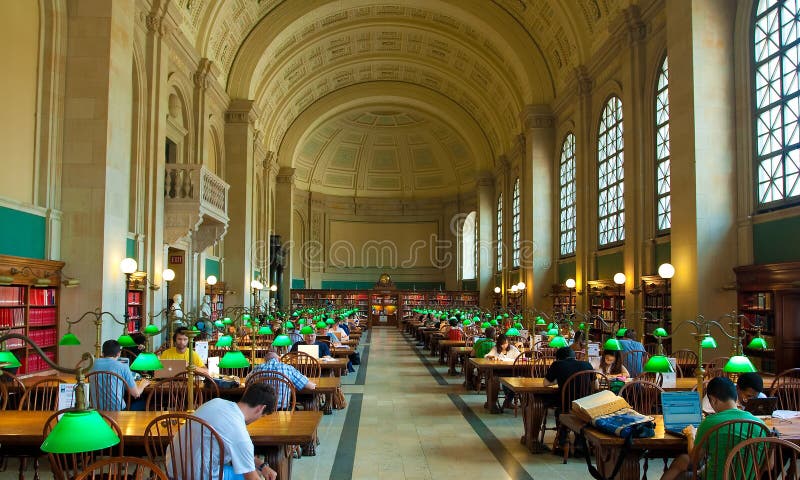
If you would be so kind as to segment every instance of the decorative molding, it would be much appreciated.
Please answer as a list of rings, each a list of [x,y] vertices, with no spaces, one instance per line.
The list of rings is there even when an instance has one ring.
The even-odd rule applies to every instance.
[[[554,128],[554,117],[549,106],[547,105],[527,105],[520,116],[524,127],[526,131],[531,129],[546,128]]]
[[[213,62],[207,58],[203,57],[200,61],[198,66],[193,75],[193,80],[195,87],[205,90],[208,87],[210,74],[212,68]]]
[[[255,124],[259,116],[254,103],[252,100],[236,99],[231,101],[228,109],[225,113],[225,122],[229,124]]]
[[[594,82],[590,75],[586,66],[584,65],[580,65],[574,69],[574,75],[576,79],[577,90],[578,96],[587,96],[591,95],[594,86]]]
[[[276,177],[276,183],[281,184],[294,184],[295,180],[295,168],[289,167],[281,167]]]

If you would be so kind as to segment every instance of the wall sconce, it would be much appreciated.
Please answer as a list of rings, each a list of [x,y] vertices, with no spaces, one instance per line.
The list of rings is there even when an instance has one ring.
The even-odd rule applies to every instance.
[[[501,288],[498,286],[494,287],[494,290],[493,290],[495,294],[500,294],[501,292]]]
[[[162,277],[165,282],[169,282],[173,281],[175,277],[175,273],[172,269],[168,268],[162,272]]]
[[[50,285],[51,281],[48,277],[54,274],[47,272],[34,272],[30,267],[26,266],[21,269],[14,268],[13,266],[10,270],[11,275],[25,274],[32,277],[35,277],[35,281],[36,285],[41,286],[45,286]]]

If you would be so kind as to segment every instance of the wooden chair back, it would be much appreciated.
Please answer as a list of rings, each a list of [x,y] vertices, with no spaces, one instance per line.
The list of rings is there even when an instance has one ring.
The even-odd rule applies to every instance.
[[[121,403],[124,399],[125,405],[125,410],[129,410],[131,403],[131,397],[127,389],[127,385],[124,379],[119,374],[109,371],[94,371],[86,375],[89,385],[89,406],[98,410],[111,411],[118,411],[123,409]]]
[[[716,357],[709,362],[709,366],[706,370],[706,378],[710,379],[713,378],[723,376],[727,376],[727,373],[723,371],[723,368],[728,361],[730,357]]]
[[[661,394],[664,390],[657,384],[652,382],[641,380],[637,380],[628,383],[621,388],[618,395],[626,400],[634,410],[645,415],[662,415]]]
[[[645,350],[648,354],[650,356],[656,355],[658,351],[658,344],[656,343],[646,343],[645,345],[644,343]]]
[[[146,459],[135,457],[120,456],[118,457],[112,457],[101,460],[90,465],[74,479],[76,480],[169,480],[165,473],[154,463]]]
[[[541,378],[545,376],[548,370],[551,363],[551,359],[544,357],[535,356],[534,359],[532,374],[534,378]]]
[[[571,401],[579,399],[597,392],[603,389],[607,389],[610,383],[607,377],[602,373],[591,370],[586,370],[577,372],[569,377],[564,383],[562,388],[561,403],[561,412],[569,412],[571,409]]]
[[[800,465],[797,460],[800,455],[800,447],[789,441],[775,437],[753,438],[745,440],[734,447],[729,453],[725,461],[723,480],[738,480],[744,478],[753,478],[763,480],[796,480],[800,471]]]
[[[0,370],[0,383],[2,383],[6,389],[7,399],[6,410],[16,410],[18,409],[25,392],[27,390],[23,382],[15,375],[9,372]]]
[[[285,363],[294,367],[308,378],[319,378],[321,370],[318,360],[303,352],[290,352],[281,356],[281,362]]]
[[[265,370],[253,373],[247,377],[245,389],[245,394],[251,385],[261,383],[272,386],[275,392],[276,400],[276,410],[294,411],[296,407],[296,391],[294,385],[288,377],[277,371],[269,371]]]
[[[660,373],[650,372],[644,372],[633,378],[634,381],[641,381],[653,383],[660,387],[663,386],[663,377]]]
[[[698,359],[697,355],[694,351],[687,349],[681,349],[673,352],[672,356],[676,359],[676,364],[680,367],[682,375],[689,377],[693,376],[696,368]]]
[[[82,471],[98,459],[103,457],[123,455],[124,449],[124,439],[120,428],[117,423],[102,412],[98,412],[114,431],[121,440],[118,444],[105,449],[86,452],[57,454],[53,453],[48,453],[48,457],[50,462],[53,477],[58,480],[66,480],[74,478]],[[69,410],[60,410],[51,415],[45,422],[43,429],[43,437],[47,437],[59,420],[59,415]],[[90,435],[91,431],[86,433]]]
[[[690,466],[689,470],[694,472],[695,478],[699,478],[700,469],[705,465],[705,475],[709,476],[710,472],[723,470],[725,465],[725,459],[721,457],[732,450],[738,444],[748,438],[761,437],[767,437],[771,434],[769,430],[761,421],[743,420],[732,420],[720,423],[707,431],[695,444],[690,456]]]
[[[172,479],[223,479],[223,467],[225,460],[225,450],[222,438],[212,426],[200,418],[184,413],[169,413],[155,418],[145,427],[145,450],[150,461],[154,463]]]
[[[188,387],[186,378],[173,378],[162,379],[150,386],[151,390],[147,397],[146,406],[146,411],[186,411],[188,407]],[[194,404],[195,408],[202,404],[204,400],[202,388],[194,388]]]
[[[214,398],[219,398],[220,394],[219,387],[212,377],[206,373],[195,371],[194,376],[197,383],[198,379],[203,379],[202,388],[204,389],[203,396],[204,401]],[[185,381],[188,379],[188,372],[182,371],[172,377],[175,379],[179,379]]]
[[[57,411],[59,390],[59,385],[63,383],[58,377],[44,377],[29,386],[21,398],[18,410],[27,411]]]
[[[533,377],[534,358],[525,354],[520,354],[514,361],[512,368],[512,376],[517,377]]]
[[[241,379],[246,378],[252,369],[252,365],[247,367],[239,368],[220,368],[220,375],[233,376],[237,377]]]
[[[294,332],[290,332],[292,333],[287,333],[293,344],[304,340],[302,335],[298,333]]]
[[[0,410],[6,410],[6,409],[8,402],[8,391],[5,385],[5,383],[0,382]]]
[[[770,395],[778,398],[779,409],[800,411],[800,368],[793,368],[785,371],[778,374],[773,381],[770,390]]]

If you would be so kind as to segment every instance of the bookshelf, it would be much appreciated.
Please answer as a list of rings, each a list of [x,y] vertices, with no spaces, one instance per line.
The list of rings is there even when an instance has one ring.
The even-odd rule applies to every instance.
[[[615,333],[624,320],[625,308],[624,290],[620,289],[612,280],[593,280],[587,282],[590,307],[590,313],[594,315],[599,315],[610,327],[605,327],[598,325],[593,326],[590,332],[593,338],[597,339],[600,334],[604,338]]]
[[[655,329],[661,327],[665,328],[668,332],[672,333],[671,314],[671,289],[668,280],[656,275],[650,276],[642,276],[641,283],[641,290],[643,297],[643,310],[645,314],[642,319],[642,332],[644,336],[644,343],[657,343],[653,333]],[[661,341],[666,352],[671,352],[671,339],[667,338]]]
[[[370,325],[396,326],[398,322],[398,294],[394,292],[390,293],[381,292],[383,293],[374,293],[370,295],[371,308]]]
[[[741,325],[745,329],[744,353],[749,356],[758,370],[765,373],[778,373],[797,366],[797,358],[800,358],[800,331],[797,320],[800,316],[800,262],[743,266],[734,268],[737,279],[737,311],[749,319]],[[762,335],[767,342],[768,351],[751,350],[746,347],[756,334],[755,325],[761,326]]]
[[[57,363],[57,351],[59,315],[60,272],[64,262],[47,261],[0,255],[0,275],[10,278],[12,282],[0,284],[0,329],[29,336],[42,349],[50,360]],[[21,365],[16,373],[25,374],[38,372],[51,369],[35,351],[20,340],[9,340],[4,347],[11,351],[19,360]]]
[[[575,312],[576,298],[576,294],[574,289],[570,289],[562,284],[554,284],[551,289],[551,295],[553,302],[553,312],[566,314]]]
[[[209,286],[206,287],[204,298],[204,303],[209,305],[210,311],[210,320],[214,321],[221,318],[222,313],[225,307],[224,302],[224,293],[226,290],[224,282],[217,282],[213,287]]]

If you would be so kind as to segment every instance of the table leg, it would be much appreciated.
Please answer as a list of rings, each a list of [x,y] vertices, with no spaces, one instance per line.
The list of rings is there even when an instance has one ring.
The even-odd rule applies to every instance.
[[[593,447],[598,471],[603,477],[607,478],[611,475],[620,455],[624,455],[623,462],[617,475],[614,480],[639,480],[641,476],[640,467],[640,457],[638,451],[627,450],[619,446],[606,446],[599,444],[592,444]]]
[[[521,443],[525,445],[531,453],[541,453],[549,451],[547,447],[538,440],[541,433],[541,427],[547,411],[547,407],[545,403],[534,395],[529,393],[522,394],[521,403],[523,416],[524,434],[521,439]]]
[[[487,369],[486,390],[488,407],[491,413],[496,414],[503,413],[503,409],[498,403],[499,383],[494,374],[493,369]]]
[[[473,380],[474,374],[474,369],[469,362],[470,361],[465,361],[464,365],[465,379],[465,384],[466,390],[473,390],[474,378]]]
[[[446,364],[445,359],[446,356],[448,356],[448,348],[441,348],[440,346],[439,351],[439,363],[440,365],[444,365]]]
[[[290,446],[277,446],[275,447],[266,447],[263,451],[266,461],[272,469],[276,471],[278,480],[289,480],[291,477],[291,465],[292,461],[291,448]]]
[[[333,400],[333,395],[330,393],[325,393],[324,396],[323,414],[328,415],[332,414]]]
[[[456,370],[456,359],[458,356],[452,350],[448,356],[448,374],[452,376],[456,376],[458,373]]]

